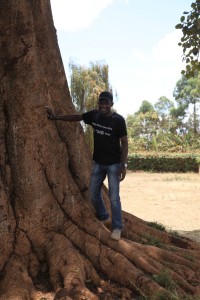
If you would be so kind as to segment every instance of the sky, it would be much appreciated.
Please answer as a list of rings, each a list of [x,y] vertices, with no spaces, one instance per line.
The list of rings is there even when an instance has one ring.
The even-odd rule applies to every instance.
[[[62,58],[68,82],[70,82],[69,62],[71,58],[77,64],[88,67],[90,62],[94,62],[101,61],[109,66],[109,80],[114,92],[117,91],[118,97],[114,104],[114,108],[122,115],[126,118],[130,114],[134,114],[139,108],[145,99],[154,105],[162,95],[174,101],[173,92],[177,82],[181,77],[181,70],[185,68],[182,59],[182,49],[178,44],[182,35],[181,30],[175,29],[175,25],[179,23],[180,19],[184,11],[190,11],[192,0],[145,0],[141,1],[135,0],[51,0],[52,12]]]

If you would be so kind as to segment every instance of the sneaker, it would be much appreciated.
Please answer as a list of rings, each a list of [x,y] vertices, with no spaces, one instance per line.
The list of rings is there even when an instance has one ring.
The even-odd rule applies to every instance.
[[[110,237],[111,239],[115,240],[119,240],[121,236],[121,229],[114,229],[111,234]]]

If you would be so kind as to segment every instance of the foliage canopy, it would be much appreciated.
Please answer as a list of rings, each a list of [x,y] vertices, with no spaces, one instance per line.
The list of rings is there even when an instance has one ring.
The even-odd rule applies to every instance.
[[[176,25],[175,29],[181,29],[183,34],[183,35],[180,42],[179,41],[179,46],[181,46],[183,50],[183,59],[186,63],[186,70],[182,70],[182,74],[184,74],[188,77],[193,76],[196,70],[200,70],[199,54],[200,50],[200,0],[197,0],[191,4],[191,11],[187,12],[188,11],[184,11],[183,14],[180,19],[180,23]]]

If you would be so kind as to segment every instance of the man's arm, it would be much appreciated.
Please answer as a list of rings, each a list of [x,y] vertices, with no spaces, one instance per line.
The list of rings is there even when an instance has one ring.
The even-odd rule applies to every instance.
[[[126,174],[126,169],[125,165],[127,164],[128,150],[128,140],[127,136],[124,136],[120,138],[121,146],[121,152],[122,150],[121,159],[121,163],[122,167],[121,168],[120,181],[121,181],[125,178]]]
[[[73,121],[79,121],[83,120],[82,115],[77,115],[79,114],[73,115],[55,115],[51,109],[50,108],[46,108],[47,115],[48,119],[53,120],[60,120],[72,122]]]
[[[127,164],[128,150],[128,140],[127,136],[123,136],[120,140],[121,144],[121,150],[122,152],[121,157],[121,161],[122,165]]]

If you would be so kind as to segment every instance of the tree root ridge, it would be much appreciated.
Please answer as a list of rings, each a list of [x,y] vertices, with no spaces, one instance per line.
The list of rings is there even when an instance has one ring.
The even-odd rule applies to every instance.
[[[153,294],[158,295],[165,293],[173,296],[173,290],[183,297],[187,295],[198,295],[199,291],[200,275],[199,269],[200,265],[199,251],[194,249],[199,249],[194,244],[191,249],[178,248],[174,246],[173,253],[169,244],[161,248],[154,246],[142,244],[122,238],[118,243],[110,239],[110,232],[105,226],[101,226],[101,222],[92,217],[89,220],[87,209],[84,209],[84,212],[78,211],[78,214],[73,212],[69,214],[61,230],[60,224],[57,231],[53,230],[45,234],[46,230],[44,227],[44,233],[40,232],[41,228],[36,226],[37,232],[27,231],[18,229],[16,236],[15,254],[13,253],[5,270],[7,274],[3,277],[2,284],[7,281],[11,282],[9,291],[4,289],[1,299],[6,295],[7,300],[12,299],[14,291],[16,291],[16,297],[20,292],[20,284],[16,285],[10,271],[14,266],[22,273],[19,275],[20,281],[24,282],[24,287],[21,293],[20,299],[39,297],[35,295],[48,295],[49,299],[59,299],[60,295],[65,295],[72,299],[131,299],[137,293],[146,297],[152,297]],[[169,286],[165,286],[159,279],[164,274],[171,279]],[[25,220],[24,217],[17,225],[23,229]],[[35,236],[40,235],[40,242],[35,245]],[[43,263],[44,269],[42,272],[42,261],[44,261],[44,256],[47,263]],[[39,285],[39,280],[43,281],[43,285]],[[21,254],[22,248],[21,244],[25,245]],[[87,222],[90,220],[90,227]],[[23,278],[22,279],[22,274],[26,274]],[[86,222],[80,222],[81,219]],[[79,217],[81,212],[82,218]],[[24,258],[20,258],[22,254]],[[56,290],[56,294],[52,292]]]
[[[180,248],[192,250],[196,250],[200,251],[200,244],[197,243],[187,238],[174,236],[173,234],[166,231],[161,231],[149,226],[147,222],[136,217],[126,212],[123,212],[124,220],[125,227],[123,231],[123,236],[129,238],[127,239],[131,239],[131,235],[133,234],[137,234],[137,236],[141,238],[137,241],[144,244],[144,240],[148,245],[148,240],[144,237],[148,235],[150,236],[157,237],[160,242],[160,245],[168,245]],[[144,234],[145,231],[145,236]]]
[[[137,282],[136,277],[131,278],[129,275],[129,282],[122,281],[122,278],[127,277],[128,272],[127,269],[134,269],[137,275],[138,270],[141,270],[141,274],[149,274],[147,277],[147,281],[144,280],[143,292],[148,294],[148,287],[146,291],[146,283],[154,280],[148,278],[157,275],[162,274],[164,271],[172,269],[173,271],[169,275],[175,283],[181,286],[176,288],[182,294],[187,293],[192,295],[196,293],[196,290],[190,282],[198,282],[199,278],[198,269],[198,261],[196,265],[186,258],[181,257],[176,253],[172,254],[167,250],[158,248],[154,246],[141,245],[135,242],[127,241],[122,239],[120,242],[116,243],[109,240],[108,234],[105,230],[101,235],[103,243],[99,249],[98,247],[98,243],[94,241],[91,241],[91,236],[85,236],[85,243],[80,244],[76,241],[82,240],[82,237],[77,235],[76,230],[72,230],[74,234],[70,235],[70,239],[75,246],[84,250],[84,255],[88,257],[96,268],[100,268],[104,274],[105,274],[114,281],[119,283],[120,285],[125,286],[129,289],[132,290],[139,288],[136,283]],[[92,249],[100,259],[100,261],[94,259],[89,250],[93,245],[97,245]],[[113,257],[115,256],[120,257],[119,261],[113,262]],[[125,264],[126,268],[122,268],[121,263],[125,258]],[[105,263],[105,257],[110,257],[110,262]],[[159,291],[160,288],[156,285],[154,289]],[[107,255],[112,248],[112,255]],[[108,269],[115,270],[109,273]],[[179,262],[174,265],[174,261]],[[130,285],[130,281],[135,284]],[[97,239],[100,235],[96,235]],[[184,274],[180,273],[184,270]],[[144,255],[145,251],[147,255]]]

